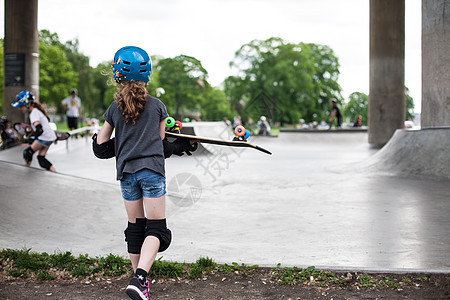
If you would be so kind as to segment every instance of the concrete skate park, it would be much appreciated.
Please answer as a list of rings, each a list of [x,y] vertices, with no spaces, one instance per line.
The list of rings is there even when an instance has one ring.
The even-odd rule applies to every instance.
[[[321,269],[406,272],[450,272],[450,131],[449,84],[450,38],[448,22],[450,12],[446,0],[422,0],[422,85],[421,130],[404,130],[405,105],[405,1],[370,1],[370,49],[368,131],[283,131],[276,137],[251,137],[251,141],[271,151],[271,156],[252,149],[203,145],[193,156],[174,157],[166,160],[167,184],[167,218],[174,237],[171,247],[160,255],[166,260],[189,263],[207,255],[219,263],[234,262],[264,266],[314,266]],[[126,226],[126,216],[115,172],[115,160],[97,160],[92,153],[90,138],[78,138],[52,145],[47,156],[59,172],[53,173],[41,170],[35,160],[30,168],[23,166],[21,146],[0,151],[0,248],[28,248],[40,252],[70,251],[74,254],[105,255],[111,253],[127,256],[123,232]],[[5,28],[4,53],[11,53],[9,64],[5,64],[4,113],[14,122],[24,122],[25,116],[11,107],[10,102],[24,88],[39,96],[39,76],[37,20],[37,0],[20,1],[6,0],[5,5]],[[184,124],[194,134],[226,139],[232,131],[220,123]],[[20,69],[11,66],[26,66]]]
[[[181,262],[192,262],[207,255],[220,263],[234,262],[264,266],[314,266],[325,269],[348,270],[450,272],[450,266],[450,172],[449,168],[450,128],[418,131],[398,130],[388,144],[379,151],[367,144],[367,131],[281,132],[278,137],[250,137],[251,141],[271,151],[271,156],[249,148],[234,148],[211,145],[201,146],[193,156],[172,157],[166,160],[167,184],[167,218],[174,237],[171,247],[159,256],[166,260]],[[41,170],[35,160],[30,168],[23,166],[21,145],[0,152],[1,196],[0,208],[1,226],[0,244],[4,248],[20,249],[24,247],[40,252],[70,251],[74,254],[105,255],[110,253],[127,256],[123,233],[126,223],[126,217],[116,176],[114,159],[100,160],[93,155],[90,138],[78,138],[52,145],[47,155],[57,169],[57,174]],[[221,122],[185,125],[193,134],[227,139],[232,131]],[[411,162],[407,150],[416,155]],[[446,153],[439,158],[432,153]]]

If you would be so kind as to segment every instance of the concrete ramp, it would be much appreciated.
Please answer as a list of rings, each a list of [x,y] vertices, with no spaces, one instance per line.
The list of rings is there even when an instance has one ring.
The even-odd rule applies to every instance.
[[[234,136],[233,133],[232,128],[227,126],[224,122],[192,122],[188,123],[183,123],[183,127],[181,131],[184,134],[213,138],[218,139],[228,140],[232,140]],[[200,143],[199,148],[195,153],[195,155],[210,155],[212,154],[217,155],[230,152],[229,147]]]
[[[167,191],[166,212],[173,239],[170,248],[157,256],[169,261],[194,262],[201,256],[212,257],[218,263],[233,262],[266,266],[275,265],[353,270],[392,271],[409,271],[416,270],[450,272],[450,201],[449,180],[427,180],[394,176],[378,176],[377,172],[356,174],[353,170],[354,164],[366,160],[379,150],[370,148],[367,142],[367,133],[330,133],[323,134],[283,133],[277,138],[255,137],[255,143],[272,151],[272,156],[249,149],[217,146],[219,150],[240,151],[230,155],[174,156],[166,160]],[[31,168],[23,167],[22,146],[0,151],[0,247],[19,249],[26,247],[38,252],[71,251],[74,255],[85,254],[92,256],[112,254],[126,256],[126,249],[123,232],[126,226],[126,216],[119,184],[115,179],[115,160],[98,160],[92,153],[91,140],[79,138],[51,146],[48,155],[59,173],[53,173],[40,170],[35,158]],[[195,123],[192,133],[227,138],[215,130],[222,125]],[[448,134],[429,141],[438,142],[448,149]],[[336,165],[351,166],[339,174],[330,171]],[[424,145],[421,154],[433,149],[433,145]]]
[[[31,248],[35,251],[52,253],[57,250],[64,251],[72,251],[75,255],[87,253],[93,256],[100,255],[106,255],[112,252],[116,252],[121,255],[126,255],[126,248],[123,242],[123,230],[126,226],[120,190],[118,184],[111,184],[94,180],[60,174],[0,161],[0,188],[1,194],[0,209],[1,213],[0,232],[0,248],[7,248],[20,249],[24,247]]]
[[[423,176],[450,179],[450,128],[431,128],[433,129],[411,130],[397,130],[391,139],[384,147],[371,157],[355,166],[357,170],[367,172],[389,175],[414,176]]]

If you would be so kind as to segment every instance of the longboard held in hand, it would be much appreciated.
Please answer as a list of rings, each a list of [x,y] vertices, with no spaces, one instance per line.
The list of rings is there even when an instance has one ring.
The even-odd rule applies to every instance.
[[[203,143],[226,146],[237,147],[244,147],[253,148],[260,151],[270,155],[273,153],[257,145],[250,143],[245,140],[249,137],[249,132],[242,126],[236,127],[235,131],[236,137],[231,141],[212,138],[183,134],[179,132],[182,126],[179,121],[174,121],[173,118],[169,117],[165,125],[170,128],[166,132],[166,136],[170,137],[179,138],[184,138],[198,142]]]

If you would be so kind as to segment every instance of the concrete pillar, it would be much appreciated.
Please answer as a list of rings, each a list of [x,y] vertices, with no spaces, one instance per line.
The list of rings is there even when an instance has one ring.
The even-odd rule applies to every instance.
[[[4,63],[4,114],[13,122],[21,122],[25,121],[25,116],[18,110],[11,107],[11,104],[17,94],[23,90],[31,90],[35,96],[38,97],[39,85],[38,37],[37,17],[38,11],[38,0],[5,0],[5,4]]]
[[[370,0],[370,81],[369,96],[368,119],[368,131],[369,143],[375,146],[381,146],[387,143],[397,129],[404,128],[404,124],[406,111],[406,104],[404,78],[405,44],[405,0]]]
[[[422,128],[450,126],[450,0],[422,0],[422,95],[421,126]]]

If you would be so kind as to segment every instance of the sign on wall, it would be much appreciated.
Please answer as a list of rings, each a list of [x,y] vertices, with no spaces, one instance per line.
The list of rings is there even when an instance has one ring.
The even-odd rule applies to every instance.
[[[5,53],[4,56],[5,72],[4,76],[5,80],[5,86],[25,86],[25,53]]]

